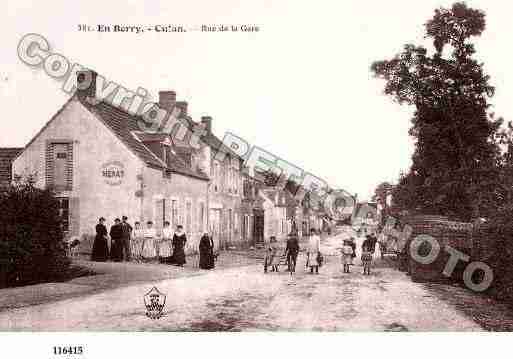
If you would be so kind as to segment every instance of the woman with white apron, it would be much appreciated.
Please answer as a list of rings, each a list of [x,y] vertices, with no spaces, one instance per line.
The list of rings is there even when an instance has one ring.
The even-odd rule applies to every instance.
[[[172,252],[172,240],[174,232],[170,226],[170,222],[165,220],[161,239],[159,243],[159,259],[161,263],[171,264]]]
[[[144,231],[144,239],[143,241],[141,255],[143,259],[148,260],[154,259],[157,255],[156,250],[156,242],[157,234],[155,228],[153,228],[153,224],[152,220],[147,222],[147,227]]]

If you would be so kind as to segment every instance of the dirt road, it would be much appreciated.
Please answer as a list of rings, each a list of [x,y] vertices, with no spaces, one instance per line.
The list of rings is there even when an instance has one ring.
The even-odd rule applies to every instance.
[[[390,268],[376,268],[371,276],[363,276],[359,265],[352,266],[352,274],[343,274],[336,249],[342,238],[338,236],[326,240],[323,246],[327,261],[317,276],[305,272],[305,258],[301,256],[298,263],[298,272],[293,278],[286,272],[264,274],[260,266],[252,265],[208,272],[202,274],[121,288],[83,297],[74,298],[51,303],[7,310],[0,313],[0,330],[45,330],[49,331],[70,330],[170,331],[229,330],[282,330],[431,331],[444,330],[473,331],[482,330],[478,325],[445,302],[435,297],[423,286],[412,282],[402,273]],[[153,320],[146,317],[143,297],[154,285],[167,296],[165,314],[161,319]]]

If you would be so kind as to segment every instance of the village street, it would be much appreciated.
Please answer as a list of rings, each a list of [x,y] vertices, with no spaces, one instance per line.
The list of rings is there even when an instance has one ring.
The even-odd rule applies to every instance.
[[[380,266],[376,268],[371,276],[362,276],[360,264],[353,266],[351,274],[342,274],[336,249],[342,239],[344,233],[323,240],[323,250],[328,261],[317,276],[306,273],[304,253],[300,254],[297,273],[293,279],[285,272],[264,274],[261,265],[246,265],[241,267],[216,270],[196,275],[109,290],[96,294],[37,305],[8,309],[0,312],[0,330],[39,330],[50,331],[73,330],[155,330],[159,331],[288,330],[321,330],[430,331],[443,330],[474,331],[481,330],[480,326],[445,301],[439,299],[421,284],[412,283],[406,275],[394,269]],[[154,285],[167,296],[165,314],[161,319],[153,320],[146,317],[143,297]]]

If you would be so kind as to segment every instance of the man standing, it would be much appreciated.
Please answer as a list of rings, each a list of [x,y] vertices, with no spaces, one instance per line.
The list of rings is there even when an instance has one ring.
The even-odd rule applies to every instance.
[[[286,247],[285,251],[290,273],[292,276],[295,271],[298,253],[299,253],[299,242],[297,232],[291,232],[287,240]]]
[[[127,216],[122,216],[122,221],[121,225],[122,229],[122,256],[125,261],[130,261],[131,257],[131,247],[130,243],[132,230],[132,226],[127,222]]]

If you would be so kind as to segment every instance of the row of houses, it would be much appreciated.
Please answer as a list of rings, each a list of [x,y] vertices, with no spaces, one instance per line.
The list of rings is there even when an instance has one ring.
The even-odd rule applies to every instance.
[[[25,178],[31,175],[37,187],[53,189],[59,199],[65,232],[69,236],[92,236],[99,216],[105,217],[109,225],[115,218],[127,215],[131,223],[152,221],[159,230],[166,220],[174,226],[182,223],[188,235],[190,246],[194,247],[204,231],[209,231],[222,248],[241,242],[255,244],[267,242],[272,235],[282,240],[293,229],[303,235],[312,227],[320,229],[322,225],[322,211],[295,199],[288,190],[278,190],[244,171],[243,159],[226,147],[214,133],[212,116],[203,116],[197,122],[189,116],[187,102],[177,100],[175,91],[159,91],[159,107],[170,112],[177,106],[181,111],[181,119],[189,125],[202,124],[206,130],[199,143],[199,148],[163,132],[150,133],[142,131],[137,123],[142,119],[105,101],[89,101],[96,93],[95,86],[85,90],[78,90],[35,135],[24,148],[0,148],[0,181],[7,184],[15,177]],[[97,74],[91,71],[94,85]],[[220,151],[224,156],[215,156]]]

